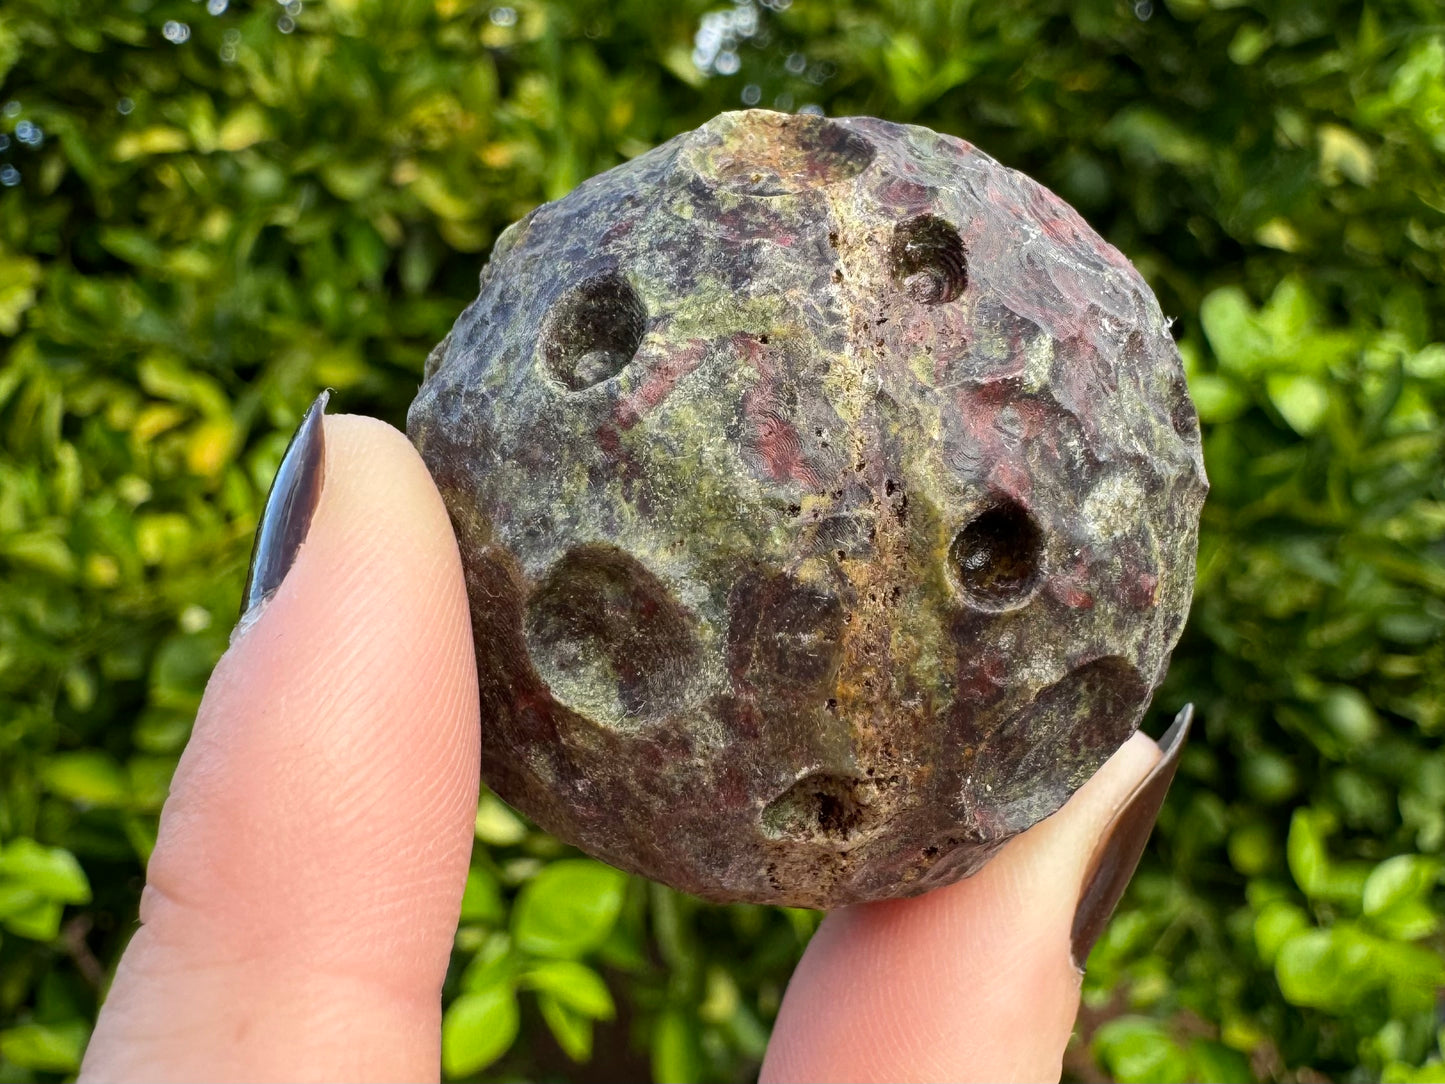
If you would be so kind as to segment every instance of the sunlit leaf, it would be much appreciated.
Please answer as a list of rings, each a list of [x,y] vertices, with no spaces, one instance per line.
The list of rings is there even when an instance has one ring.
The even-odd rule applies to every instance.
[[[508,1050],[516,1038],[519,1026],[519,1014],[515,995],[510,986],[500,984],[461,995],[445,1011],[442,1026],[442,1064],[445,1074],[453,1077],[469,1075],[477,1072],[491,1064]]]
[[[599,945],[607,936],[620,911],[626,879],[620,871],[597,862],[579,859],[557,862],[547,866],[520,891],[513,914],[513,934],[520,949],[537,955],[555,957],[575,957]]]

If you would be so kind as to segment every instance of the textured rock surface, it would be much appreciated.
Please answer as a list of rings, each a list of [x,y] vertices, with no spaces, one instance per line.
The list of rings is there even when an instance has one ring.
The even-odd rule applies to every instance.
[[[1159,305],[1131,265],[1050,192],[955,138],[866,118],[831,120],[754,111],[724,115],[540,208],[503,234],[483,275],[481,293],[432,356],[408,426],[443,491],[459,533],[471,593],[481,681],[484,778],[547,829],[605,859],[707,897],[821,906],[916,893],[974,872],[1002,842],[1057,809],[1135,729],[1187,615],[1204,478],[1195,411]]]

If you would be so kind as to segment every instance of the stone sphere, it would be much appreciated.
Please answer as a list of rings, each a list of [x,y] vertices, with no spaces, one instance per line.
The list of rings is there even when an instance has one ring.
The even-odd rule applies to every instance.
[[[481,293],[430,357],[408,426],[452,513],[467,574],[481,686],[482,774],[493,789],[548,830],[611,863],[711,899],[823,907],[914,894],[972,874],[1006,840],[1057,810],[1136,729],[1184,623],[1192,590],[1199,511],[1207,490],[1197,420],[1167,323],[1141,275],[1057,196],[956,138],[869,118],[829,119],[754,111],[724,114],[537,209],[503,233],[481,277]]]

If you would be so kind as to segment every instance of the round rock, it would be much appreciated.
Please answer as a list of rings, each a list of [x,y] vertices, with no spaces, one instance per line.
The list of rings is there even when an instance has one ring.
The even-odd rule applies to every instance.
[[[1058,809],[1136,729],[1184,623],[1192,588],[1199,511],[1207,490],[1196,416],[1166,320],[1140,274],[1056,196],[959,139],[885,121],[733,112],[587,182],[507,229],[482,274],[481,294],[431,356],[408,426],[452,513],[467,574],[481,683],[483,776],[497,792],[551,832],[610,862],[708,898],[823,907],[918,893],[975,872],[1002,843]]]

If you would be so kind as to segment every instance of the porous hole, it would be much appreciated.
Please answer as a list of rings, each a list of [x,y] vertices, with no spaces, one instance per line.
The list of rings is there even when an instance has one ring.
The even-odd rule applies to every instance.
[[[799,780],[764,808],[761,819],[764,833],[772,838],[786,838],[810,842],[843,843],[853,837],[867,818],[867,804],[861,791],[865,785],[861,781],[827,773],[813,773]]]
[[[949,548],[949,568],[956,582],[970,602],[981,609],[994,610],[1010,609],[1022,604],[1031,596],[1041,580],[1044,560],[1044,535],[1033,516],[1018,501],[1003,499],[990,505],[959,531]]]
[[[960,297],[967,285],[967,256],[964,244],[956,228],[937,216],[924,214],[900,223],[895,227],[890,254],[892,276],[907,294],[918,302],[930,305],[946,303]]]
[[[542,335],[542,350],[546,365],[554,378],[570,391],[579,391],[612,378],[629,363],[641,345],[646,329],[647,313],[637,293],[619,272],[609,271],[589,278],[567,290],[552,307],[545,320]]]

